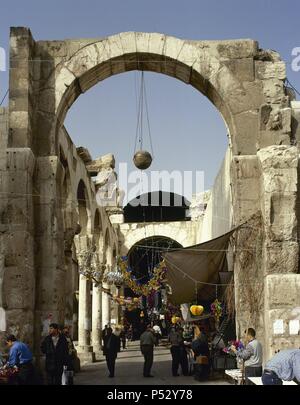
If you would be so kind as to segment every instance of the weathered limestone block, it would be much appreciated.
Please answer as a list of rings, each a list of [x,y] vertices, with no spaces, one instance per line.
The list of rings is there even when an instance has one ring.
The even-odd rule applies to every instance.
[[[292,309],[300,306],[300,274],[283,274],[277,275],[268,275],[266,278],[266,292],[268,305],[270,309],[281,309],[285,308],[289,311],[294,310]]]
[[[29,99],[32,93],[32,77],[33,63],[32,65],[34,42],[30,30],[25,28],[17,27],[19,28],[11,28],[10,47],[10,78],[9,83],[11,96],[10,105],[9,127],[10,129],[9,146],[20,147],[31,146],[32,141],[31,122],[31,104]]]
[[[283,146],[271,146],[267,148],[260,150],[257,154],[261,163],[263,171],[263,174],[268,174],[268,169],[287,169],[296,170],[298,162],[298,155],[297,148],[293,146],[290,147],[282,145]]]
[[[34,273],[32,267],[29,266],[26,259],[22,258],[22,260],[26,264],[23,266],[6,266],[4,274],[4,283],[3,287],[4,293],[3,303],[4,308],[12,309],[29,310],[34,308],[34,299],[35,295],[34,292],[35,286]],[[14,264],[7,261],[7,265]]]
[[[246,40],[230,40],[218,41],[217,49],[221,58],[225,58],[232,59],[249,58],[253,57],[257,54],[258,48],[258,43],[257,41],[245,39]]]
[[[298,263],[299,247],[297,242],[288,241],[290,242],[270,242],[264,246],[265,252],[265,257],[268,264],[268,274],[289,273],[297,273],[298,269]]]
[[[256,155],[250,155],[246,156],[233,156],[232,163],[232,168],[236,167],[238,178],[244,179],[248,179],[257,178],[259,174],[259,162]]]
[[[235,219],[235,223],[242,223],[247,220],[260,209],[260,194],[261,192],[259,180],[260,176],[259,163],[256,156],[249,156],[237,156],[232,158],[230,171],[231,175],[231,181],[234,186],[232,189],[233,195],[233,207]]]
[[[276,79],[285,80],[286,76],[286,72],[285,63],[282,61],[273,62],[267,61],[255,61],[255,77],[261,80],[272,79]]]
[[[289,321],[295,319],[300,319],[300,274],[286,274],[274,275],[276,274],[266,276],[265,291],[265,321],[266,333],[265,340],[266,352],[267,352],[265,360],[271,357],[277,350],[291,348],[299,347],[300,343],[300,335],[291,335],[289,329]],[[274,322],[279,319],[283,321],[284,329],[283,334],[274,334],[273,326]]]
[[[262,184],[264,195],[264,212],[265,222],[267,226],[266,231],[267,235],[271,240],[278,241],[285,241],[295,239],[297,232],[296,204],[297,178],[298,154],[296,147],[280,146],[272,146],[258,151],[258,155],[262,168]]]
[[[254,81],[255,77],[254,72],[254,62],[253,58],[243,58],[239,59],[233,59],[226,61],[222,62],[232,73],[234,75],[238,76],[241,81],[251,82]]]
[[[292,139],[296,141],[299,149],[300,145],[300,102],[298,101],[291,101],[291,135]]]
[[[61,265],[63,267],[56,267],[53,273],[53,262],[55,262],[55,258],[52,260],[48,260],[45,265],[40,267],[40,272],[42,275],[41,279],[39,283],[36,295],[37,295],[38,309],[44,311],[64,311],[65,287],[65,280],[66,274],[63,262]]]
[[[283,98],[285,94],[283,85],[283,81],[277,78],[275,79],[267,79],[263,81],[263,93],[265,97],[266,102],[272,104],[281,104]]]
[[[7,328],[7,333],[11,333],[15,335],[19,340],[24,342],[28,344],[32,349],[33,345],[33,338],[34,322],[33,315],[32,311],[28,310],[8,309],[6,310]]]
[[[258,127],[259,119],[257,111],[248,111],[237,115],[235,115],[234,119],[236,127],[239,128],[238,133],[236,136],[238,145],[237,144],[238,151],[237,149],[237,154],[245,155],[249,154],[250,155],[255,155],[256,151],[256,146],[254,141],[253,143],[253,139],[256,139],[258,132]]]

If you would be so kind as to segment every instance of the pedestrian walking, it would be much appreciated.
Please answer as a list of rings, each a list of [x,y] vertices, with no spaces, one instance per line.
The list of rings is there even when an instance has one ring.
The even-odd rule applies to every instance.
[[[153,327],[153,329],[156,339],[156,345],[159,345],[159,341],[162,336],[162,332],[160,326],[159,327],[158,323],[155,323]]]
[[[112,378],[115,376],[115,364],[118,352],[120,351],[120,337],[116,335],[118,335],[117,330],[115,334],[112,329],[113,328],[108,327],[106,331],[106,333],[103,339],[104,343],[103,348],[103,354],[106,358],[106,361],[109,372],[109,377]]]
[[[48,385],[61,385],[62,381],[63,367],[68,365],[68,361],[69,351],[68,343],[64,335],[59,333],[58,325],[56,323],[52,323],[49,327],[49,334],[43,341],[41,345],[41,349],[42,353],[46,355],[46,363],[47,381]]]
[[[187,352],[184,344],[183,333],[183,329],[179,325],[175,325],[171,330],[169,336],[169,341],[171,345],[170,349],[172,357],[172,375],[175,377],[179,376],[178,370],[180,364],[183,375],[186,376],[189,374],[188,369],[188,363]]]
[[[147,325],[147,327],[145,331],[141,334],[140,339],[140,345],[141,351],[144,357],[144,361],[143,376],[146,377],[154,377],[150,374],[153,363],[153,356],[154,346],[156,343],[156,339],[153,331],[150,325]]]
[[[34,385],[34,367],[32,363],[32,354],[30,350],[26,344],[17,340],[15,336],[11,334],[6,339],[6,343],[10,350],[9,353],[9,358],[7,363],[5,366],[6,368],[9,367],[17,369],[16,380],[17,385]]]
[[[265,368],[262,375],[262,381],[263,385],[282,385],[283,381],[289,381],[296,380],[299,385],[300,383],[300,349],[286,349],[288,350],[283,350],[277,353],[266,363]]]
[[[121,330],[120,337],[122,344],[122,349],[125,350],[126,348],[126,333],[124,328]]]
[[[245,364],[245,381],[246,385],[254,385],[247,377],[262,377],[262,372],[263,352],[261,343],[256,339],[256,333],[253,328],[249,328],[246,332],[246,340],[247,344],[245,349],[237,351],[236,347],[233,344],[231,347],[232,351],[236,353],[237,357],[245,361],[244,366]]]

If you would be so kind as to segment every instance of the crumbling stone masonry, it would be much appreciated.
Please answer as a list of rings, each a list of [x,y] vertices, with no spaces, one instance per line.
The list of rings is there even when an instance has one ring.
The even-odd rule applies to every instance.
[[[45,323],[50,316],[61,322],[67,319],[76,323],[71,295],[75,289],[79,250],[96,243],[100,264],[107,266],[113,265],[114,254],[119,251],[118,225],[110,223],[109,214],[95,203],[96,189],[83,162],[63,126],[67,111],[79,96],[100,81],[113,75],[132,70],[146,70],[169,75],[190,85],[206,96],[223,116],[230,137],[233,226],[243,222],[257,212],[261,213],[261,255],[259,267],[263,297],[256,327],[265,344],[267,359],[276,348],[300,345],[300,336],[290,335],[287,325],[300,308],[298,171],[299,107],[285,87],[285,65],[276,52],[260,49],[258,43],[252,40],[210,41],[196,41],[184,40],[156,33],[123,33],[105,38],[53,41],[34,41],[29,28],[11,28],[10,47],[10,75],[9,108],[0,110],[0,186],[1,190],[0,209],[0,314],[5,316],[5,328],[38,347]],[[90,332],[93,326],[99,328],[97,318],[89,326],[89,292],[92,287],[80,276],[79,294],[84,296],[79,303],[79,345],[87,357],[99,343],[97,330]],[[237,237],[234,266],[236,286],[237,331],[241,331],[251,322],[240,286],[243,272],[252,272],[239,259],[240,245]],[[109,304],[101,294],[93,294],[93,307],[98,315],[104,308],[108,317]],[[282,318],[285,324],[284,334],[274,334],[273,321]]]

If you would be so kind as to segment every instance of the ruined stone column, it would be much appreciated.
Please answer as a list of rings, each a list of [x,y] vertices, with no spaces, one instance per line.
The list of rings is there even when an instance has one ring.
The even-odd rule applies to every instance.
[[[103,283],[102,286],[104,290],[104,291],[102,289],[102,323],[103,327],[111,323],[111,302],[110,297],[105,291],[106,290],[110,291],[110,285],[107,283]]]
[[[34,245],[33,184],[33,174],[35,162],[35,156],[32,150],[32,103],[30,99],[32,91],[32,65],[34,43],[29,29],[22,28],[12,28],[10,41],[9,98],[9,110],[0,109],[0,144],[1,148],[0,159],[0,187],[1,191],[0,202],[0,240],[2,257],[0,259],[1,308],[2,330],[5,325],[6,332],[15,334],[19,339],[28,343],[32,348],[33,336],[35,292]]]
[[[97,357],[99,357],[101,353],[101,342],[102,320],[102,294],[101,287],[96,286],[94,282],[93,284],[92,307],[92,343],[93,351]]]
[[[79,283],[79,304],[78,327],[79,330],[78,335],[78,345],[77,349],[78,355],[81,361],[86,362],[95,362],[95,355],[93,351],[93,347],[91,345],[91,294],[90,283],[85,277],[81,275]]]
[[[78,331],[78,347],[77,351],[80,358],[83,362],[90,362],[95,360],[95,358],[91,344],[92,314],[91,289],[91,283],[85,276],[81,274],[79,280],[79,296]],[[85,261],[85,252],[89,249],[89,245],[90,239],[88,236],[83,236],[75,238],[76,250],[79,263],[79,268],[84,271]]]
[[[282,145],[278,146],[274,145],[263,149],[258,152],[262,173],[262,183],[263,197],[262,201],[265,230],[264,256],[263,269],[265,280],[265,299],[264,312],[266,360],[274,354],[276,350],[294,347],[298,347],[300,343],[300,338],[291,334],[289,328],[290,321],[299,318],[300,308],[299,290],[300,282],[300,277],[298,273],[299,257],[299,245],[297,239],[297,218],[296,209],[298,177],[297,171],[298,167],[298,151],[296,147]],[[274,330],[275,321],[282,326]]]
[[[38,197],[35,201],[35,239],[36,247],[35,264],[37,269],[36,276],[37,292],[35,314],[35,334],[36,354],[40,353],[40,341],[48,332],[49,318],[52,322],[63,324],[65,320],[66,285],[65,284],[66,273],[64,243],[63,215],[62,202],[60,195],[60,179],[62,175],[63,168],[57,156],[37,157],[35,176],[35,186]]]
[[[264,333],[263,308],[263,272],[259,261],[261,257],[260,252],[262,250],[261,231],[262,226],[261,215],[260,196],[261,192],[260,185],[260,175],[259,162],[256,155],[249,155],[247,156],[234,156],[231,165],[231,177],[232,181],[234,223],[236,225],[242,224],[252,218],[252,220],[236,232],[232,241],[234,248],[233,264],[234,268],[235,301],[236,323],[237,338],[243,338],[245,329],[251,327],[255,329],[259,339],[263,338]],[[252,215],[256,215],[255,219]]]

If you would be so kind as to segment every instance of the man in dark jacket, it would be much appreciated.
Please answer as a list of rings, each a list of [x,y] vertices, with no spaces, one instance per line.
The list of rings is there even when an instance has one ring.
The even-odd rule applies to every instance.
[[[145,362],[144,360],[143,376],[146,377],[154,377],[150,374],[153,363],[153,358],[154,346],[156,343],[156,339],[153,330],[152,331],[151,325],[147,325],[147,327],[146,331],[141,334],[140,339],[140,345],[141,351],[144,357]]]
[[[46,356],[46,369],[47,375],[48,385],[61,385],[62,381],[63,366],[68,366],[68,343],[64,335],[59,334],[58,325],[52,322],[49,327],[49,334],[43,341],[41,345],[41,350]]]
[[[103,349],[103,353],[106,357],[107,366],[109,371],[109,376],[110,378],[114,377],[115,371],[115,363],[117,356],[117,355],[120,350],[120,337],[113,333],[112,328],[108,327],[106,331],[106,335],[103,338],[104,344]]]
[[[186,349],[184,344],[183,333],[183,328],[176,325],[175,327],[171,329],[169,336],[169,341],[171,345],[172,365],[172,374],[174,377],[179,376],[178,372],[179,364],[181,365],[182,372],[184,376],[188,376],[188,362]]]

